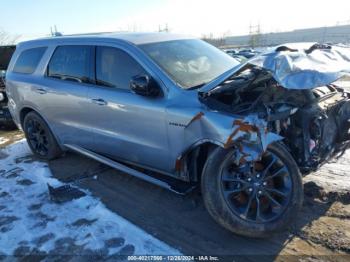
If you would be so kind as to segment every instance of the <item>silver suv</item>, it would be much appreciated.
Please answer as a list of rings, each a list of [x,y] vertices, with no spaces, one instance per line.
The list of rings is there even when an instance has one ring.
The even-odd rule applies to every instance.
[[[349,52],[339,47],[318,45],[299,47],[281,46],[241,64],[222,51],[200,40],[185,36],[163,33],[134,34],[110,34],[58,37],[25,42],[18,45],[7,72],[7,91],[10,111],[17,125],[24,130],[28,143],[34,154],[41,158],[49,160],[58,157],[66,150],[73,150],[139,178],[179,193],[185,193],[198,186],[201,191],[207,211],[221,225],[235,233],[255,237],[264,237],[289,225],[302,204],[303,194],[301,174],[315,170],[327,160],[344,151],[349,145],[349,121],[350,111],[349,94],[332,82],[349,73]]]

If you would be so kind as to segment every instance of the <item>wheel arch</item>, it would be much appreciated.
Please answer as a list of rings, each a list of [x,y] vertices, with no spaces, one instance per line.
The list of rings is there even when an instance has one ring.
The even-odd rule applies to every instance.
[[[204,166],[210,154],[215,148],[220,147],[224,148],[224,145],[220,142],[213,140],[207,139],[203,139],[196,142],[190,146],[177,158],[176,163],[175,169],[180,175],[180,179],[190,182],[196,182],[200,181],[200,180]]]
[[[23,132],[24,130],[24,120],[28,113],[33,112],[39,115],[45,122],[49,128],[51,132],[55,139],[56,139],[57,143],[61,149],[62,150],[64,150],[64,148],[60,142],[60,140],[57,136],[53,130],[51,126],[44,116],[38,112],[38,111],[31,107],[27,106],[21,109],[19,114],[20,120],[20,124],[22,128]]]
[[[20,124],[23,130],[24,129],[24,125],[23,127],[25,117],[28,113],[33,111],[39,114],[39,115],[41,115],[32,108],[30,107],[25,107],[21,109],[20,112],[19,116],[20,120]]]
[[[175,168],[179,175],[182,180],[193,182],[199,182],[204,166],[214,149],[219,148],[228,150],[233,149],[237,149],[238,155],[240,157],[239,161],[242,162],[251,161],[259,158],[261,154],[265,151],[262,147],[255,145],[255,147],[246,146],[246,141],[235,141],[228,144],[224,144],[218,141],[213,140],[209,139],[202,139],[193,144],[182,154],[177,158]],[[282,146],[281,141],[274,141]],[[267,144],[274,143],[272,142]]]

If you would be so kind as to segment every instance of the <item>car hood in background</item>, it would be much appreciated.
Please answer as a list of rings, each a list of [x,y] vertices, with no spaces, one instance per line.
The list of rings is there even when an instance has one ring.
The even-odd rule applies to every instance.
[[[315,43],[295,43],[293,44],[287,44],[272,48],[268,51],[262,54],[257,55],[246,62],[233,68],[207,84],[198,91],[203,92],[207,92],[219,85],[224,81],[245,68],[254,65],[265,69],[270,72],[276,81],[285,88],[290,89],[311,89],[317,87],[324,86],[332,83],[346,75],[350,76],[350,48],[333,45],[322,45]]]
[[[16,48],[16,46],[12,45],[10,46],[0,46],[0,70],[7,70],[7,68],[8,66],[12,56]]]

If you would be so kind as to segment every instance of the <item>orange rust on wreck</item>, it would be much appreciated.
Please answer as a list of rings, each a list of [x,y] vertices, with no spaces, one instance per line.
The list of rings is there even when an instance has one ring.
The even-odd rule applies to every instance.
[[[243,120],[238,119],[233,121],[233,126],[237,125],[238,127],[239,125],[239,129],[240,131],[249,132],[257,132],[259,131],[258,127],[255,126],[248,123],[241,121]]]
[[[224,148],[228,148],[232,143],[232,139],[234,136],[238,131],[238,129],[236,129],[228,138],[225,144],[224,143]]]
[[[248,162],[247,161],[245,158],[247,156],[242,156],[239,161],[239,164],[242,165]]]
[[[259,132],[259,130],[256,126],[243,122],[244,121],[239,119],[233,121],[233,126],[237,126],[237,128],[231,134],[228,138],[225,144],[224,143],[224,148],[228,148],[232,143],[233,142],[232,140],[235,135],[240,131],[247,132],[247,133],[254,132]]]
[[[181,171],[182,167],[182,160],[181,159],[177,159],[175,165],[175,171]]]
[[[190,121],[187,125],[186,127],[187,127],[193,123],[195,121],[200,119],[204,114],[203,112],[200,112],[196,114]]]

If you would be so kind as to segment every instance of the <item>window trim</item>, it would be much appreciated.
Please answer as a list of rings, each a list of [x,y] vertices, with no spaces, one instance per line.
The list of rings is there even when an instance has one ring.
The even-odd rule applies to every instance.
[[[87,45],[81,44],[76,44],[78,45],[70,44],[59,44],[61,45],[57,45],[51,55],[46,67],[44,76],[47,78],[55,80],[61,81],[78,84],[96,84],[95,69],[94,63],[95,57],[95,46],[90,44],[85,44]],[[70,81],[66,79],[70,78],[73,79],[77,77],[66,75],[59,75],[58,77],[50,76],[49,73],[49,67],[52,60],[55,54],[60,47],[73,47],[71,46],[77,47],[75,46],[82,47],[89,47],[90,51],[88,57],[88,65],[89,63],[88,72],[88,81],[83,81],[85,80],[80,79],[81,82],[77,81]]]

